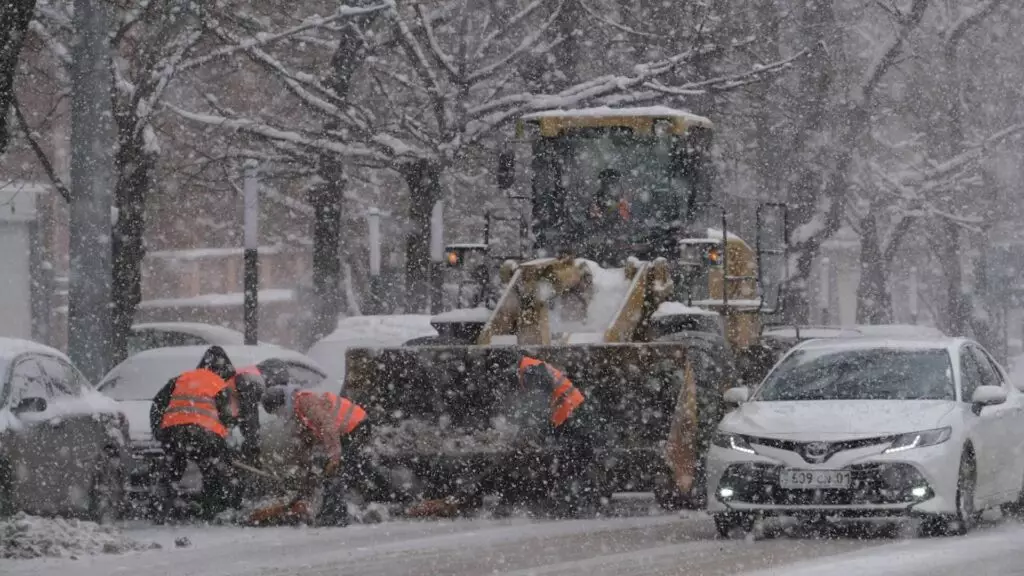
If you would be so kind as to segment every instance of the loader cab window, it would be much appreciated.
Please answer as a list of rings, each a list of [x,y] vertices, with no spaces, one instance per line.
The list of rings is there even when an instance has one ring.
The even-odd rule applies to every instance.
[[[647,233],[653,228],[664,227],[691,219],[704,151],[695,147],[689,135],[662,134],[658,135],[638,133],[629,128],[589,128],[567,131],[556,137],[538,138],[533,145],[533,200],[534,230],[539,248],[553,248],[557,245],[576,247],[596,237],[617,236],[629,239],[620,249],[625,253],[629,253],[629,244],[643,244]]]

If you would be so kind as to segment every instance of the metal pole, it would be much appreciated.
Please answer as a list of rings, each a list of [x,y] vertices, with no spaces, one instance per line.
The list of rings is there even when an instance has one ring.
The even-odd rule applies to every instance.
[[[912,324],[917,324],[918,320],[918,271],[916,267],[911,267],[909,272],[910,274],[908,281],[908,306],[910,310]]]
[[[821,312],[821,323],[824,325],[830,325],[830,319],[831,296],[830,259],[827,257],[822,257],[820,261],[819,280],[819,305]]]
[[[110,355],[112,247],[111,237],[112,207],[112,151],[115,145],[110,94],[110,54],[104,3],[96,0],[75,0],[73,22],[77,37],[72,49],[71,142],[71,192],[69,237],[70,251],[68,333],[68,351],[72,359],[88,378],[97,381],[104,375]]]
[[[383,289],[381,281],[381,232],[380,228],[381,214],[378,208],[374,207],[367,211],[370,280],[369,308],[366,313],[373,314],[379,314],[383,312]]]
[[[440,314],[443,310],[443,280],[441,271],[444,254],[443,221],[443,200],[438,200],[433,207],[431,217],[430,260],[430,274],[431,283],[430,298],[431,314]]]
[[[255,345],[258,341],[258,287],[259,283],[258,256],[259,193],[258,164],[256,160],[250,159],[244,163],[244,177],[243,192],[244,210],[243,214],[244,240],[244,341],[246,345]]]

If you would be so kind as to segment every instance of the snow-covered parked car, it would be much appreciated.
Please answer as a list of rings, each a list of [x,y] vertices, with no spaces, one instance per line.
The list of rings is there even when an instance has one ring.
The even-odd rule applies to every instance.
[[[131,443],[130,494],[136,495],[148,492],[155,463],[162,457],[162,448],[153,437],[150,427],[150,410],[152,399],[169,380],[184,372],[196,368],[207,346],[183,346],[148,350],[128,358],[108,372],[98,386],[99,390],[117,402],[128,416]],[[341,385],[328,379],[325,370],[316,362],[307,356],[295,351],[272,345],[244,346],[246,345],[223,346],[228,356],[236,367],[252,366],[270,358],[279,359],[287,365],[291,383],[303,388],[337,392]],[[264,447],[282,441],[279,431],[265,426],[261,431]],[[191,463],[184,482],[189,488],[197,488],[197,471]],[[260,410],[261,424],[273,418]],[[239,442],[238,431],[234,430],[232,440]]]
[[[707,456],[708,508],[723,536],[738,527],[749,529],[757,516],[788,515],[859,517],[920,517],[927,533],[966,532],[983,509],[1020,505],[1024,481],[1024,395],[1011,384],[1004,369],[978,344],[961,338],[915,339],[856,338],[804,342],[788,352],[751,394],[747,388],[733,388],[725,393],[726,403],[739,405],[721,421]]]
[[[144,351],[157,348],[202,345],[214,345],[227,346],[244,344],[244,336],[241,332],[228,328],[210,324],[190,322],[153,322],[134,324],[128,337],[127,348],[128,357]]]
[[[346,374],[345,363],[345,354],[349,347],[393,347],[400,346],[408,342],[438,336],[437,332],[430,323],[432,316],[428,315],[409,314],[407,315],[375,315],[346,317],[339,320],[336,330],[312,346],[307,352],[308,356],[326,368],[330,378],[343,383]]]
[[[117,516],[124,493],[124,473],[127,463],[128,422],[117,403],[98,392],[63,353],[50,347],[26,340],[0,338],[0,515],[20,510],[40,514],[78,515],[100,520]]]

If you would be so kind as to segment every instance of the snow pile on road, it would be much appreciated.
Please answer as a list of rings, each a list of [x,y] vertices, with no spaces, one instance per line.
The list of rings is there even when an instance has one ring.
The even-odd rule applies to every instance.
[[[469,452],[497,452],[509,450],[517,435],[518,428],[503,418],[494,418],[490,428],[482,430],[466,430],[414,419],[407,419],[397,426],[378,426],[374,428],[373,446],[375,451],[380,454],[392,455],[418,452],[422,453],[461,454]]]
[[[124,535],[113,526],[102,526],[93,522],[59,518],[44,518],[20,513],[10,518],[0,520],[0,559],[27,559],[45,557],[75,557],[80,555],[115,554],[159,548],[160,544],[140,542]]]

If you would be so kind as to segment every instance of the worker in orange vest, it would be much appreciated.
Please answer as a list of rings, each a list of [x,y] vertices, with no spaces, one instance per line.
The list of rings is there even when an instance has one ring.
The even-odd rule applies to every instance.
[[[593,459],[593,427],[585,415],[583,394],[561,370],[543,361],[521,353],[514,364],[516,385],[512,398],[511,420],[518,428],[512,454],[462,486],[450,500],[456,507],[479,506],[485,493],[498,492],[499,500],[494,516],[507,516],[515,506],[526,505],[555,516],[576,516],[594,507],[597,493],[590,476]]]
[[[150,422],[154,437],[163,445],[164,454],[157,484],[157,520],[166,520],[181,504],[177,497],[175,486],[183,476],[189,461],[195,461],[202,474],[203,486],[200,501],[203,516],[210,519],[230,505],[240,504],[240,493],[232,486],[234,476],[229,462],[228,439],[230,428],[238,422],[241,414],[239,396],[235,388],[236,371],[223,349],[214,346],[207,351],[196,369],[185,372],[170,380],[154,397],[150,413]]]
[[[287,512],[298,521],[314,521],[319,525],[343,526],[348,524],[346,497],[348,486],[354,477],[354,472],[363,465],[359,456],[370,435],[366,412],[362,407],[348,399],[329,392],[314,392],[299,389],[293,386],[277,386],[266,389],[261,403],[268,413],[291,419],[304,453],[299,459],[307,464],[307,480]],[[308,500],[319,483],[323,484],[324,490],[321,508],[315,519],[309,517]],[[326,454],[326,464],[321,469],[315,465],[313,451],[320,447]],[[346,463],[347,473],[342,472],[342,457],[344,452],[354,462]]]

